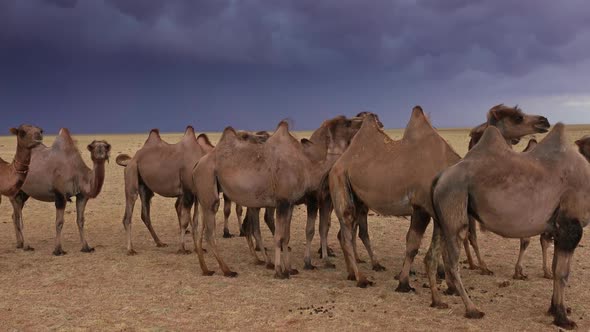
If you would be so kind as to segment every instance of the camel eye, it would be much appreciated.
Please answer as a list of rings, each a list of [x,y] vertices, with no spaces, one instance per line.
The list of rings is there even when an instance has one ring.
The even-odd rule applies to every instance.
[[[515,117],[515,121],[518,123],[520,123],[524,121],[524,117],[522,115],[518,115]]]

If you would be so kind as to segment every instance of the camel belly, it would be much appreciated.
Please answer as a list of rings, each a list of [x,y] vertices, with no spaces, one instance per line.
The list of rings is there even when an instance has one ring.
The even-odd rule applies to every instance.
[[[230,174],[218,174],[218,180],[224,194],[237,204],[247,207],[251,207],[255,208],[260,207],[274,207],[276,203],[277,198],[275,197],[272,183],[268,177],[261,177],[259,173],[255,172],[251,172],[252,174],[246,171],[235,173],[234,171]]]
[[[158,169],[158,172],[148,170],[142,171],[140,167],[140,175],[143,182],[149,189],[155,193],[164,197],[177,197],[183,194],[182,186],[180,182],[180,171],[177,169]]]

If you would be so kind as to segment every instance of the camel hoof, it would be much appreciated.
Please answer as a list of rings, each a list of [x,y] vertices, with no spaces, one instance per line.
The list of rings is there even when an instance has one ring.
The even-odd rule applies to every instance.
[[[36,250],[34,248],[27,245],[28,246],[26,246],[22,248],[24,252],[25,251],[32,251]]]
[[[168,247],[168,244],[160,242],[161,243],[157,243],[156,246],[160,248],[167,247]]]
[[[395,290],[395,292],[402,293],[416,292],[415,288],[412,287],[408,284],[410,283],[402,283],[400,282]]]
[[[325,262],[324,264],[324,268],[329,269],[335,269],[336,267],[336,265],[330,262]]]
[[[95,251],[95,249],[91,247],[87,246],[85,248],[84,246],[81,250],[81,252],[87,253],[91,253]]]
[[[261,250],[262,249],[258,246],[256,246],[255,249],[255,251],[260,252]]]
[[[238,273],[233,271],[229,271],[225,273],[224,272],[224,276],[230,278],[234,278],[238,276]]]
[[[476,310],[467,311],[465,315],[466,318],[473,319],[480,319],[484,317],[485,313],[475,309]]]
[[[203,271],[202,274],[204,276],[210,276],[214,275],[215,272],[214,271],[210,271],[206,270],[208,271]]]
[[[495,273],[487,268],[482,268],[480,272],[481,275],[493,276],[494,274]]]
[[[549,273],[544,273],[543,278],[553,280],[553,274]]]
[[[440,280],[445,280],[446,276],[444,271],[438,271],[437,269],[437,279]]]
[[[129,256],[133,256],[137,255],[137,253],[134,249],[130,249],[127,251],[127,255]]]
[[[386,268],[380,264],[378,263],[374,265],[373,265],[372,269],[375,271],[380,272],[386,271]]]
[[[432,302],[430,306],[430,307],[438,309],[448,309],[449,307],[449,305],[443,302]]]
[[[354,274],[350,274],[347,276],[347,280],[352,281],[356,281],[356,276]]]
[[[362,264],[366,263],[366,261],[361,259],[356,259],[356,263],[358,264]]]
[[[235,236],[228,231],[229,230],[224,230],[223,237],[224,238],[232,238]]]
[[[53,255],[56,256],[62,256],[67,254],[68,253],[64,251],[60,248],[61,249],[56,249],[53,251]]]
[[[267,263],[266,264],[266,268],[270,270],[272,270],[276,267],[275,266],[273,263],[269,262]]]
[[[192,253],[190,250],[183,249],[179,249],[177,252],[178,255],[188,255]]]
[[[318,268],[310,263],[305,263],[304,268],[304,270],[315,270]]]
[[[528,278],[528,276],[522,273],[516,273],[513,275],[513,279],[518,280],[527,280]]]
[[[369,286],[373,286],[374,283],[370,281],[365,278],[366,279],[361,279],[361,280],[357,282],[357,287],[362,288],[367,288]]]
[[[572,320],[571,320],[566,317],[567,318],[559,319],[556,318],[553,323],[555,325],[566,330],[573,330],[577,328],[577,324]]]
[[[274,278],[283,280],[285,279],[289,279],[290,277],[289,273],[283,272],[275,272]]]
[[[290,269],[289,274],[292,275],[298,275],[299,273],[300,272],[296,269]]]

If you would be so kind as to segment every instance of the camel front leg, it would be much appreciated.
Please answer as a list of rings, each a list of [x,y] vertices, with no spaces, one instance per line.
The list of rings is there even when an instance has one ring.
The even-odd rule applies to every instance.
[[[433,234],[429,249],[425,257],[424,262],[431,292],[432,300],[431,307],[439,309],[447,309],[448,305],[442,301],[442,298],[438,290],[437,281],[437,272],[439,264],[439,257],[441,256],[442,240],[441,229],[437,221],[433,221]]]
[[[268,208],[265,208],[264,220],[272,235],[276,234],[275,233],[275,213],[276,209],[274,208],[266,207]]]
[[[551,235],[546,233],[542,233],[540,237],[540,241],[542,250],[542,256],[543,264],[544,278],[549,279],[553,279],[553,275],[550,268],[549,269],[548,260],[548,249],[551,245],[552,239]]]
[[[285,243],[287,240],[287,228],[289,225],[288,217],[290,219],[293,207],[289,202],[279,202],[277,205],[277,212],[276,227],[274,235],[275,245],[275,278],[280,279],[288,279],[290,276],[290,266],[288,260],[288,247]]]
[[[320,217],[319,228],[320,240],[321,244],[320,249],[320,256],[324,262],[324,267],[329,268],[335,268],[335,265],[331,262],[330,258],[335,256],[332,250],[328,245],[328,234],[331,224],[331,215],[333,208],[331,199],[329,195],[325,195],[319,202],[319,211]]]
[[[515,266],[515,272],[513,276],[513,279],[521,280],[525,280],[529,277],[528,276],[524,274],[522,264],[523,259],[527,249],[530,243],[530,238],[521,238],[520,241],[520,249],[518,258],[517,262]]]
[[[420,247],[424,233],[430,221],[430,215],[424,210],[418,207],[414,207],[411,219],[411,224],[406,236],[406,250],[404,262],[399,277],[399,284],[395,291],[405,293],[412,291],[416,290],[410,286],[409,277],[411,267]]]
[[[55,201],[56,213],[56,232],[55,245],[53,255],[57,256],[61,256],[67,254],[62,248],[62,230],[64,222],[64,216],[66,204],[66,200],[64,196],[56,193]]]
[[[260,208],[248,208],[246,214],[246,218],[247,222],[244,223],[243,229],[244,233],[250,252],[254,258],[255,265],[261,265],[265,263],[258,258],[256,251],[256,247],[254,244],[253,239],[255,224],[259,224],[259,214]]]
[[[318,200],[314,197],[308,198],[306,203],[307,207],[307,212],[306,235],[306,243],[304,261],[304,270],[312,270],[317,268],[312,264],[311,257],[311,246],[315,232],[315,223],[317,218],[318,210]]]
[[[87,242],[84,229],[85,219],[85,210],[88,200],[87,198],[79,194],[76,199],[76,207],[77,219],[76,219],[79,232],[80,239],[82,246],[81,252],[89,253],[95,251],[95,249],[89,246]]]
[[[223,205],[224,221],[223,238],[231,238],[234,236],[230,233],[229,228],[229,218],[231,214],[231,205],[232,203],[230,199],[225,195],[223,195],[224,204]]]
[[[21,191],[15,196],[10,198],[10,201],[13,208],[13,214],[12,216],[15,229],[16,239],[17,243],[16,246],[17,249],[22,249],[25,251],[33,251],[34,248],[24,245],[24,239],[23,230],[24,226],[22,212],[25,202],[30,197]]]
[[[239,234],[240,237],[245,236],[244,231],[243,231],[241,222],[243,214],[243,208],[241,205],[235,204],[235,209],[237,224],[238,224]]]

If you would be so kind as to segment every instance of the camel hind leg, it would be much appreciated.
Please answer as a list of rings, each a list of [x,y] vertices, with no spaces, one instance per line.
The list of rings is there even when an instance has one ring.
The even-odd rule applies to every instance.
[[[307,209],[306,235],[306,243],[304,261],[304,269],[309,270],[317,269],[311,262],[311,246],[315,232],[315,223],[317,219],[318,209],[318,200],[314,197],[308,197],[306,201]]]
[[[28,199],[30,197],[21,190],[16,196],[9,198],[13,208],[13,214],[12,216],[15,229],[16,239],[17,244],[16,245],[16,249],[22,249],[25,251],[33,251],[34,248],[24,245],[24,241],[23,230],[24,226],[22,212],[25,203]]]
[[[553,274],[551,270],[548,265],[548,249],[551,244],[552,240],[552,238],[550,234],[544,233],[540,235],[540,240],[542,251],[542,256],[543,264],[544,278],[549,279],[553,279]]]
[[[477,238],[476,219],[469,215],[469,230],[467,234],[467,238],[463,240],[465,244],[467,239],[473,248],[477,258],[479,265],[475,268],[479,268],[482,275],[493,275],[493,273],[487,266],[480,252]],[[471,270],[472,265],[474,265],[472,260],[473,259],[469,260],[470,256],[469,252],[466,246],[466,251],[468,254],[468,259]]]
[[[406,292],[415,291],[415,289],[410,286],[409,279],[410,271],[411,267],[420,247],[424,233],[430,221],[430,215],[423,209],[417,206],[413,208],[413,212],[411,218],[411,224],[406,236],[406,250],[404,262],[399,277],[399,283],[396,292]]]
[[[191,209],[194,202],[194,196],[190,193],[186,192],[176,200],[176,207],[179,223],[179,247],[178,254],[189,254],[192,252],[186,249],[185,244],[185,238],[188,227],[191,222]]]
[[[360,238],[368,253],[371,261],[372,269],[379,272],[386,271],[386,268],[379,263],[377,258],[372,249],[371,243],[368,230],[368,208],[363,204],[357,204],[357,210],[356,223],[359,230],[358,233],[358,237]],[[355,253],[355,257],[359,255]]]
[[[215,234],[215,216],[219,206],[219,199],[217,198],[211,206],[203,206],[202,212],[203,214],[203,226],[202,231],[209,248],[217,261],[222,271],[226,277],[236,277],[237,273],[230,270],[220,254],[214,234]],[[198,241],[198,252],[202,270],[204,275],[210,275],[213,273],[207,269],[207,268],[203,258],[201,241]]]
[[[154,229],[153,228],[151,220],[151,201],[154,195],[153,191],[151,191],[145,184],[141,183],[139,185],[138,191],[141,203],[141,218],[151,235],[157,247],[164,247],[168,246],[165,243],[161,242]]]
[[[127,255],[133,255],[138,254],[133,248],[131,232],[132,228],[132,219],[134,208],[134,206],[138,196],[138,192],[139,188],[137,167],[129,165],[124,169],[125,187],[125,201],[126,199],[125,211],[123,219],[123,224],[126,232],[127,242]]]
[[[80,239],[82,246],[81,252],[89,253],[95,251],[95,249],[89,246],[87,242],[84,229],[85,219],[85,210],[88,200],[87,198],[82,195],[78,195],[76,199],[76,211],[77,217],[76,219],[78,227]]]
[[[520,241],[520,247],[519,254],[517,262],[515,266],[515,272],[513,276],[513,279],[522,280],[526,280],[528,277],[523,271],[522,263],[524,259],[524,256],[528,247],[530,243],[531,238],[521,238]]]
[[[243,213],[243,208],[241,205],[235,204],[235,210],[238,227],[239,231],[239,235],[240,237],[245,236],[244,232],[242,228],[242,224],[241,224]]]

